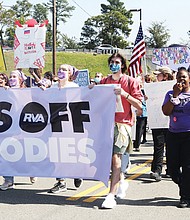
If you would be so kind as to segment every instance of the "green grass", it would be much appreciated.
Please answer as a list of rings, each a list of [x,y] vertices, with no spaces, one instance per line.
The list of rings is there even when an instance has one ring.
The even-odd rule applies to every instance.
[[[101,72],[105,77],[109,72],[109,70],[107,60],[110,55],[106,54],[99,54],[76,52],[57,52],[56,55],[56,71],[60,65],[66,63],[74,66],[78,69],[88,69],[91,77],[95,77],[94,76],[96,72]],[[14,70],[14,53],[11,51],[6,51],[8,52],[4,52],[4,55],[7,68],[7,71],[3,71],[8,74],[13,70]],[[53,67],[52,66],[52,53],[50,52],[46,52],[45,57],[46,60],[44,70],[43,68],[43,73],[47,71],[52,71]],[[28,69],[23,69],[23,72],[28,75]]]

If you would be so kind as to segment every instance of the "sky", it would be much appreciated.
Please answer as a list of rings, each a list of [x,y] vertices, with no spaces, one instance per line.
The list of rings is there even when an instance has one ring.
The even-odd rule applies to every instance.
[[[144,34],[148,35],[147,28],[151,26],[152,22],[164,22],[164,26],[168,29],[171,37],[167,45],[186,42],[189,40],[187,33],[190,29],[189,14],[190,4],[190,0],[161,0],[157,1],[149,0],[121,0],[124,4],[127,10],[134,9],[141,9],[142,15],[142,26]],[[65,34],[69,37],[76,37],[77,40],[79,40],[81,31],[85,21],[91,16],[95,16],[101,14],[101,3],[108,4],[107,0],[68,0],[69,4],[75,6],[72,17],[68,19],[66,24],[60,26],[60,31]],[[129,37],[128,36],[127,41],[134,43],[138,31],[140,20],[140,12],[133,12],[133,18],[134,23],[130,27],[132,30]],[[3,0],[3,5],[12,5],[16,3],[16,0]],[[48,0],[33,0],[32,3],[35,4],[44,2],[48,2]]]

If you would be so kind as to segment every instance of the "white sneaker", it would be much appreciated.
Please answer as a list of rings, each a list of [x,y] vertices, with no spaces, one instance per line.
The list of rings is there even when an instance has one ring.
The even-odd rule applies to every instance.
[[[0,189],[4,191],[8,189],[14,189],[15,187],[14,183],[5,181],[1,186],[0,184]]]
[[[127,167],[126,170],[127,174],[128,172],[131,168],[131,163],[130,159]]]
[[[32,184],[36,182],[37,181],[37,177],[30,177],[30,181]]]
[[[115,207],[117,203],[116,202],[113,194],[109,193],[106,197],[104,201],[101,206],[101,208],[110,209],[114,208],[114,205]]]
[[[127,189],[128,189],[129,184],[128,181],[122,180],[119,182],[119,185],[116,197],[120,199],[121,199],[125,198]]]

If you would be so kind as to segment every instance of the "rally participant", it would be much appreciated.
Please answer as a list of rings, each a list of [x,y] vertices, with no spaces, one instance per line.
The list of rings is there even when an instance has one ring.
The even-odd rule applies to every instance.
[[[9,88],[9,81],[7,75],[4,73],[0,73],[0,87]]]
[[[26,79],[26,76],[23,74],[18,70],[15,70],[10,73],[9,82],[9,84],[11,88],[25,88],[25,83],[24,83]],[[15,188],[14,181],[14,177],[12,176],[3,176],[4,180],[4,182],[0,187],[1,191],[2,190],[12,189]],[[36,179],[36,177],[30,177],[30,179],[31,183],[35,183]]]
[[[167,167],[167,150],[166,137],[168,130],[168,128],[153,128],[152,130],[152,134],[154,146],[153,160],[152,160],[150,177],[151,179],[155,179],[158,182],[162,180],[161,174],[162,172],[163,163],[164,153],[164,148],[166,143],[166,165]],[[172,70],[168,67],[166,66],[162,66],[164,67],[160,67],[157,71],[153,71],[156,76],[158,82],[173,80]],[[165,177],[169,177],[169,173],[166,167],[166,174]]]
[[[58,70],[57,77],[58,75],[58,86],[60,89],[70,87],[78,87],[78,85],[72,81],[77,78],[78,70],[74,67],[70,65],[66,64],[61,64]],[[53,187],[47,192],[51,193],[56,193],[63,192],[67,191],[66,182],[64,178],[56,178],[57,182],[58,183],[55,183]],[[83,181],[83,180],[79,178],[75,178],[77,179],[74,179],[74,184],[76,188],[79,188],[81,185]]]
[[[190,207],[190,149],[189,145],[190,141],[190,74],[185,67],[179,68],[176,76],[177,82],[173,87],[173,90],[167,92],[162,108],[162,110],[165,115],[170,117],[169,130],[167,134],[166,139],[168,150],[167,158],[168,162],[168,167],[172,180],[179,186],[180,201],[178,205],[179,208],[183,208]]]
[[[121,95],[122,104],[123,106],[124,112],[116,112],[115,115],[114,141],[113,146],[112,165],[111,170],[112,168],[111,183],[109,193],[102,204],[101,208],[113,208],[116,204],[115,196],[118,196],[120,198],[124,198],[128,184],[124,179],[123,174],[121,170],[121,160],[122,156],[126,151],[130,151],[132,147],[131,132],[131,128],[133,124],[133,118],[132,113],[131,106],[133,106],[138,110],[138,114],[142,114],[142,106],[141,99],[142,101],[142,96],[140,88],[138,81],[134,78],[127,76],[125,73],[127,69],[126,63],[126,59],[119,53],[115,53],[108,58],[108,64],[112,74],[106,78],[103,79],[99,82],[102,84],[120,84],[121,86],[114,89],[116,95]],[[117,186],[119,183],[119,187]]]

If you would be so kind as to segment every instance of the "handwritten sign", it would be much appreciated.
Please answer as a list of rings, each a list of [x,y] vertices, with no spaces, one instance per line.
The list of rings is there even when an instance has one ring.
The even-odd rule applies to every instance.
[[[177,70],[178,68],[183,66],[184,67],[188,68],[190,64],[190,51],[188,47],[168,47],[164,48],[158,48],[153,50],[153,52],[152,63],[153,63],[159,66],[167,66],[169,67],[173,70]]]
[[[164,115],[162,112],[162,106],[165,96],[166,92],[173,89],[173,85],[177,82],[174,80],[171,81],[167,81],[150,83],[145,83],[144,87],[146,95],[148,96],[148,100],[146,101],[147,105],[148,121],[149,126],[151,129],[156,128],[168,128],[169,124],[169,117]]]
[[[44,26],[35,25],[34,27],[27,27],[26,25],[22,27],[17,26],[15,31],[14,46],[14,60],[15,68],[30,68],[28,67],[37,68],[43,68],[45,65],[45,45],[46,27]]]
[[[82,69],[84,70],[79,70],[79,72],[76,79],[73,81],[76,83],[80,86],[85,86],[89,85],[89,73],[88,69]]]

